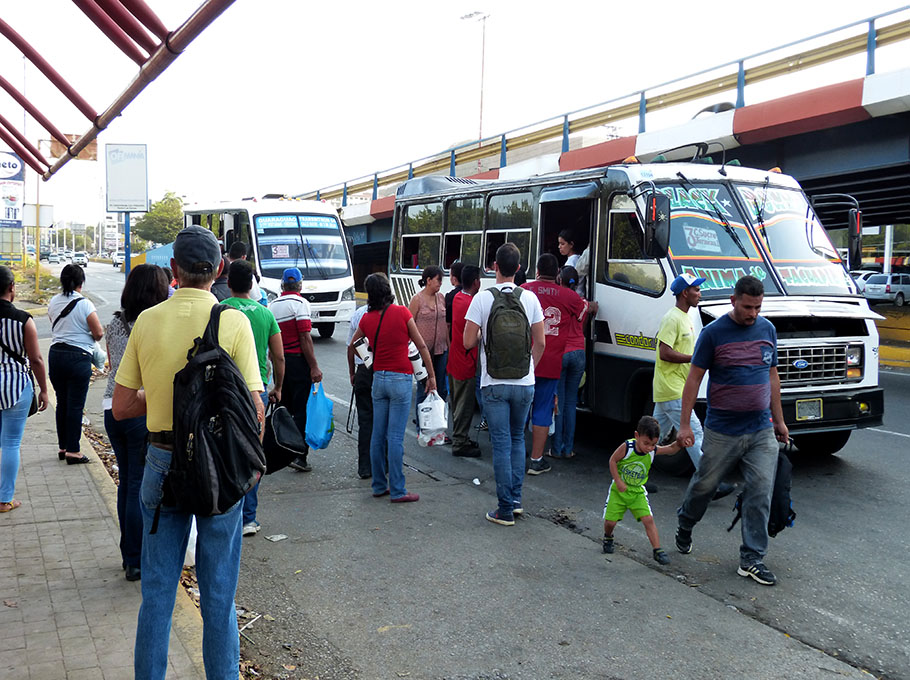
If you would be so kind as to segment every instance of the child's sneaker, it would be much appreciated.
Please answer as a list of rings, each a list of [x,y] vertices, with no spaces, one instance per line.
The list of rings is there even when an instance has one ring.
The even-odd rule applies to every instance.
[[[662,565],[666,565],[670,563],[670,559],[666,552],[661,548],[655,548],[653,551],[653,557],[658,563]]]
[[[615,549],[614,540],[614,536],[603,536],[603,554],[613,554]]]

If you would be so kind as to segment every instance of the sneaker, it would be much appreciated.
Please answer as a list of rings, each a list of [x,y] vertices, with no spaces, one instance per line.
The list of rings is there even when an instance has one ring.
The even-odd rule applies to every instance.
[[[685,530],[680,527],[678,527],[675,537],[675,544],[678,551],[683,554],[689,554],[692,550],[692,543],[691,530]]]
[[[482,419],[477,427],[478,431],[488,431],[489,427],[486,419]]]
[[[523,515],[523,510],[522,506],[520,502],[513,502],[513,514],[516,518]]]
[[[515,524],[514,515],[508,516],[503,514],[502,515],[498,509],[493,511],[488,512],[485,516],[488,521],[505,526],[512,526]]]
[[[543,458],[537,460],[531,460],[527,473],[530,475],[539,475],[550,471],[552,466]]]
[[[289,467],[295,470],[303,472],[307,472],[312,470],[312,467],[308,464],[306,456],[297,456],[290,464],[289,462]]]
[[[614,537],[605,535],[603,538],[603,554],[613,554],[615,550]]]
[[[244,524],[242,528],[242,534],[244,537],[256,535],[259,532],[261,527],[259,522],[255,520]]]
[[[662,565],[670,564],[670,559],[666,552],[661,548],[657,548],[653,550],[653,557],[655,561]]]
[[[740,566],[737,570],[738,575],[745,577],[750,577],[760,584],[773,587],[776,583],[776,577],[762,562],[758,562],[748,566]]]

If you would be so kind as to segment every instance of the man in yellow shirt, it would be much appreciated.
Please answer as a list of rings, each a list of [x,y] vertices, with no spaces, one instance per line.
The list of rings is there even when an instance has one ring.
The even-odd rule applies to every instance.
[[[139,613],[134,660],[136,680],[165,678],[171,619],[193,516],[161,504],[156,534],[149,534],[156,508],[162,503],[164,481],[170,465],[173,447],[173,383],[175,374],[187,364],[187,353],[196,338],[202,336],[216,299],[209,289],[223,266],[219,244],[211,231],[193,225],[177,234],[171,266],[180,287],[170,299],[143,312],[135,322],[115,380],[113,415],[118,420],[147,414],[149,443],[139,500],[144,524],[143,548],[141,555],[142,604]],[[222,515],[197,518],[196,568],[203,614],[203,657],[207,677],[237,677],[239,670],[239,649],[234,598],[238,577],[241,548],[241,502]],[[260,421],[264,420],[264,408],[259,394],[263,389],[252,331],[247,318],[240,311],[231,309],[221,313],[218,341],[236,363],[253,395]]]
[[[674,428],[679,429],[681,413],[683,388],[689,373],[691,359],[696,340],[693,324],[689,316],[689,310],[697,307],[700,300],[700,285],[706,280],[687,273],[676,277],[669,287],[676,298],[676,304],[663,317],[657,335],[658,343],[653,382],[654,417],[658,420],[662,433],[668,433]],[[703,430],[699,420],[693,411],[690,421],[694,437],[694,444],[686,449],[693,464],[697,470],[702,453]],[[731,493],[735,487],[723,481],[715,494],[715,500]]]

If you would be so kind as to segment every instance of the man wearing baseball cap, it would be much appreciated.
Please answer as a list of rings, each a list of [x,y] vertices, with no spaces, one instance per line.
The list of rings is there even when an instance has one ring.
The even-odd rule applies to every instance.
[[[305,432],[307,402],[312,384],[323,380],[315,355],[311,333],[312,329],[311,314],[308,301],[300,294],[303,276],[299,268],[292,267],[284,270],[282,277],[282,292],[280,297],[268,305],[280,327],[285,359],[285,373],[280,404],[289,410],[302,436]],[[297,471],[306,472],[312,469],[307,460],[307,453],[294,459],[289,466]]]
[[[180,288],[167,300],[143,312],[135,322],[115,379],[112,409],[117,421],[146,414],[149,434],[140,500],[144,526],[141,557],[142,602],[138,617],[134,662],[135,678],[164,678],[168,665],[167,652],[175,597],[193,516],[162,503],[156,534],[149,533],[173,453],[173,407],[174,375],[187,364],[187,352],[204,331],[217,298],[209,291],[222,266],[220,247],[212,231],[192,225],[177,233],[171,266]],[[204,631],[203,660],[207,678],[236,678],[240,664],[234,596],[237,585],[241,552],[241,501],[220,515],[197,518],[197,555],[204,555],[209,568],[197,568]],[[246,316],[232,308],[220,314],[218,342],[233,359],[253,394],[260,422],[264,421],[264,406],[258,395],[263,389],[252,330]]]
[[[682,393],[690,368],[690,363],[696,340],[692,321],[689,315],[689,310],[697,307],[700,297],[700,285],[706,280],[689,273],[685,273],[676,277],[670,285],[670,290],[676,297],[676,304],[663,317],[657,335],[658,343],[653,382],[654,417],[658,420],[663,434],[669,434],[672,429],[679,429],[682,405]],[[690,422],[695,442],[685,449],[697,470],[702,453],[703,430],[697,416],[693,413]],[[736,487],[723,481],[714,496],[715,500],[731,493]]]

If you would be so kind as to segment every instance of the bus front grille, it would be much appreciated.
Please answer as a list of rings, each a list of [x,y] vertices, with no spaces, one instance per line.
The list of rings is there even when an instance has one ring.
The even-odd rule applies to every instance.
[[[331,292],[311,293],[301,293],[302,297],[313,303],[334,302],[338,300],[339,293],[336,290]]]
[[[782,386],[795,386],[838,383],[846,379],[846,345],[789,346],[778,346],[778,371]]]

